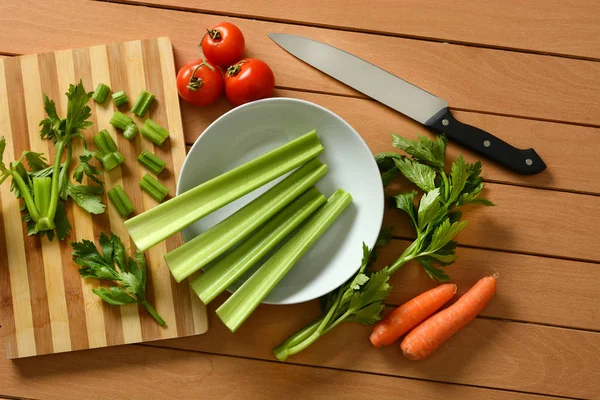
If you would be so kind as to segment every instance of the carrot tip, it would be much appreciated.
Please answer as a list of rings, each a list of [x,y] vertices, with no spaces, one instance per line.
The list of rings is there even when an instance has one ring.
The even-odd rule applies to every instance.
[[[500,275],[499,272],[495,272],[492,276],[493,278],[498,279],[499,275]]]
[[[454,285],[454,294],[458,293],[457,292],[457,285],[455,284],[451,284]]]
[[[402,350],[403,356],[409,360],[416,361],[422,359],[417,355],[408,351]]]

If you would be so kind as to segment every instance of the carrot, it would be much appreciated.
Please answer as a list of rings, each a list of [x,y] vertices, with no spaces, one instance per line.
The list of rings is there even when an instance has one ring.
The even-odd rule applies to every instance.
[[[461,297],[454,304],[430,317],[410,332],[401,343],[400,347],[405,357],[411,360],[420,360],[425,358],[441,345],[475,318],[485,307],[494,295],[496,288],[496,279],[493,275],[481,279],[466,293]]]
[[[382,320],[376,324],[370,337],[371,343],[376,347],[380,347],[391,344],[420,323],[440,308],[453,297],[456,292],[457,288],[455,284],[443,284],[435,288],[425,292],[405,303],[396,309]]]

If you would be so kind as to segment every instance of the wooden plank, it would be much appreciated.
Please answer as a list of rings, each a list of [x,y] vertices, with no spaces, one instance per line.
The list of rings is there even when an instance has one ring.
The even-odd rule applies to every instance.
[[[155,75],[159,69],[162,81],[166,81],[176,76],[174,58],[160,58],[160,66],[151,64],[154,57],[149,56],[155,52],[167,52],[172,55],[171,42],[161,41],[155,46],[145,42],[143,48],[146,55],[145,67],[148,74],[147,82],[149,87],[156,96],[157,105],[164,104],[168,107],[177,107],[179,103],[178,94],[174,91],[165,91],[155,86]],[[178,331],[185,331],[204,332],[207,328],[207,321],[206,310],[191,288],[179,285],[172,279],[171,284],[175,293],[178,327]],[[185,152],[178,152],[170,156],[172,145],[181,148],[185,146],[185,140],[181,118],[169,114],[165,116],[159,111],[159,120],[169,131],[182,132],[161,146],[154,146],[157,155],[167,162],[166,170],[161,173],[168,177],[169,173],[176,177],[180,176],[182,166],[185,159]],[[166,240],[167,250],[171,251],[180,245],[179,238],[171,237]],[[176,184],[175,179],[168,179],[167,183],[171,193],[176,193]],[[157,111],[149,110],[153,115]]]
[[[106,53],[110,72],[111,88],[112,91],[123,90],[130,94],[127,79],[128,60],[122,50],[122,44],[118,43],[114,43],[106,46]],[[121,315],[123,337],[125,343],[132,343],[142,341],[143,336],[141,336],[149,330],[153,330],[156,334],[156,328],[144,324],[144,329],[142,329],[142,322],[140,318],[140,310],[137,304],[131,304],[120,307]],[[142,203],[141,198],[142,195],[135,185],[141,178],[138,174],[138,163],[129,167],[120,169],[123,180],[123,188],[135,207],[136,213],[144,209],[146,205]],[[108,125],[114,133],[119,150],[127,160],[135,159],[137,155],[135,145],[133,145],[113,128]],[[127,237],[127,232],[123,224],[118,223],[119,230],[114,232],[121,237]],[[135,248],[128,242],[127,250],[130,254]],[[147,286],[150,292],[150,297],[152,297],[152,286]],[[151,264],[153,260],[149,260]]]
[[[333,45],[360,56],[449,101],[450,106],[455,108],[534,118],[594,125],[600,125],[600,114],[596,106],[600,101],[600,64],[596,62],[545,56],[366,34],[241,19],[230,19],[243,29],[248,45],[247,54],[264,60],[274,69],[277,84],[282,87],[358,96],[356,92],[306,65],[281,49],[265,35],[271,32],[282,32],[304,35]],[[218,16],[102,2],[80,2],[73,0],[36,0],[23,4],[17,0],[6,0],[0,7],[0,37],[5,38],[0,52],[27,53],[52,49],[73,47],[162,35],[168,35],[175,45],[177,66],[198,57],[197,43],[200,39],[199,26],[207,26],[224,19]],[[94,16],[97,22],[91,26],[78,16],[82,14]],[[22,19],[21,30],[12,30],[10,20]],[[61,26],[60,31],[51,28]],[[530,140],[528,146],[536,144]]]
[[[529,186],[570,190],[596,194],[600,193],[600,180],[589,179],[596,171],[596,149],[600,147],[600,129],[594,128],[469,112],[455,112],[457,118],[493,132],[518,147],[525,148],[532,145],[543,158],[548,166],[547,170],[533,176],[518,175],[483,158],[484,175],[487,180]],[[408,138],[416,138],[416,133],[429,134],[421,125],[378,103],[368,100],[280,89],[275,92],[277,96],[298,98],[316,103],[334,112],[343,118],[359,132],[374,153],[393,150],[389,133],[396,133]],[[181,106],[186,142],[191,145],[209,124],[233,107],[223,98],[220,102],[199,112],[198,108],[182,101]],[[451,142],[448,148],[448,158],[453,159],[461,152],[469,162],[483,159],[479,155]]]
[[[6,242],[7,255],[2,254],[2,265],[9,273],[8,279],[2,275],[0,292],[11,295],[11,300],[2,297],[2,317],[11,319],[1,334],[7,338],[7,356],[21,357],[202,333],[207,328],[204,311],[194,310],[203,306],[197,301],[191,302],[188,286],[173,291],[174,284],[162,257],[167,248],[164,244],[149,253],[147,270],[151,284],[147,286],[147,297],[167,323],[167,328],[160,328],[143,307],[136,304],[119,307],[109,306],[89,290],[108,283],[93,284],[83,283],[77,267],[73,262],[70,241],[28,236],[19,211],[19,203],[10,192],[10,186],[7,182],[1,188],[2,224],[2,241]],[[0,59],[0,88],[7,102],[0,103],[0,117],[7,136],[6,163],[27,149],[43,153],[52,161],[55,157],[55,148],[39,136],[39,121],[45,118],[43,92],[55,100],[58,114],[65,115],[67,107],[65,88],[81,79],[89,91],[102,79],[116,90],[123,89],[134,97],[146,86],[146,82],[141,41],[103,46]],[[169,185],[174,192],[176,177],[185,156],[185,146],[181,125],[174,80],[170,79],[174,63],[171,45],[167,38],[150,39],[157,51],[149,55],[157,72],[153,77],[153,86],[162,112],[151,112],[151,116],[170,130],[169,151],[160,155],[168,162],[171,172],[159,178],[172,180]],[[91,147],[93,134],[102,128],[109,129],[118,142],[120,151],[125,155],[126,165],[105,174],[106,190],[118,183],[128,190],[138,213],[155,206],[156,202],[140,191],[138,184],[140,177],[145,171],[135,160],[142,149],[155,151],[154,146],[139,135],[132,144],[107,123],[115,110],[109,100],[103,106],[91,101],[93,127],[82,133]],[[72,202],[67,202],[65,208],[72,227],[71,240],[80,239],[96,240],[101,232],[113,231],[123,238],[128,236],[122,220],[114,211],[111,203],[107,215],[91,217]],[[82,144],[75,143],[73,167],[78,164],[77,157],[82,151]],[[181,237],[177,234],[171,241],[172,247],[181,244]],[[127,240],[125,244],[131,254],[132,244]],[[181,290],[188,301],[179,299]]]
[[[42,264],[44,271],[53,347],[54,352],[71,351],[70,324],[65,293],[71,293],[65,290],[63,268],[63,261],[61,255],[61,249],[58,240],[51,241],[45,236],[41,241],[41,247],[34,250],[42,254],[43,260]],[[54,156],[54,146],[46,140],[42,140],[39,134],[39,122],[46,117],[41,96],[42,91],[40,70],[37,56],[33,55],[20,58],[23,78],[22,84],[28,119],[27,123],[29,139],[29,149]],[[61,85],[61,77],[73,83],[72,75],[74,75],[72,59],[63,52],[55,53],[56,69],[64,71],[58,79],[58,87],[68,87],[68,84]],[[67,103],[65,96],[59,96],[56,100],[56,108],[59,115],[66,115]],[[57,75],[52,76],[56,82]]]
[[[499,206],[490,208],[471,208],[465,218],[471,223],[459,237],[460,242],[468,245],[486,248],[596,261],[600,261],[600,258],[595,250],[597,246],[597,236],[589,233],[598,231],[598,222],[595,211],[600,207],[600,197],[582,194],[559,192],[489,183],[485,194]],[[198,116],[192,112],[191,107],[184,105],[184,122],[189,136],[193,137],[200,134],[205,124],[221,112],[221,107],[228,107],[222,103],[204,116]],[[370,148],[375,151],[390,150],[389,140],[384,133],[368,131],[368,122],[363,122],[360,131]],[[402,214],[390,210],[386,215],[386,223],[399,225],[394,233],[407,237],[414,235]],[[354,120],[378,121],[377,114],[371,119],[368,113],[376,110],[366,107],[358,113],[359,106],[346,110],[347,115]],[[508,174],[489,164],[486,164],[485,175]],[[570,204],[568,218],[563,218],[565,204]],[[553,178],[550,170],[545,177],[540,173],[540,180]],[[459,149],[451,145],[450,155],[456,155]],[[581,182],[585,182],[585,176],[591,175],[582,175]],[[471,161],[480,157],[470,156]],[[344,103],[340,102],[339,108],[343,108]],[[402,129],[403,134],[409,129]],[[386,128],[380,126],[381,132]],[[517,177],[524,180],[529,178]]]
[[[150,271],[148,278],[151,285],[147,285],[147,289],[151,297],[150,298],[159,313],[164,313],[175,315],[171,285],[170,273],[163,261],[163,257],[166,252],[166,245],[163,241],[146,252],[146,258],[151,261],[153,265],[161,266]],[[142,51],[142,45],[140,41],[125,43],[121,48],[126,63],[122,64],[124,74],[128,84],[128,93],[130,103],[134,102],[137,97],[146,87],[146,81]],[[177,323],[168,324],[164,329],[160,329],[152,319],[148,318],[145,322],[148,337],[177,336]],[[142,135],[138,134],[134,141],[135,147],[134,157],[144,151],[154,152],[154,145],[150,141],[143,139]],[[141,195],[144,210],[155,207],[158,203],[142,190]],[[148,172],[141,164],[137,163],[137,170],[138,181]],[[138,127],[142,126],[144,119],[132,114],[132,116]],[[164,124],[165,121],[161,120],[156,123]],[[151,116],[152,118],[156,118],[155,114]]]
[[[598,244],[599,221],[596,216],[596,211],[600,206],[600,197],[588,195],[542,190],[490,183],[485,186],[484,195],[496,204],[496,207],[465,207],[465,218],[470,223],[456,238],[461,244],[505,251],[545,255],[585,260],[600,261],[600,256],[596,251]],[[408,222],[408,218],[399,211],[387,209],[384,223],[396,225],[394,233],[404,237],[412,237],[414,233]]]
[[[2,331],[3,335],[9,336],[6,340],[6,352],[8,357],[26,356],[36,354],[35,329],[34,324],[28,273],[27,269],[22,267],[26,262],[26,257],[23,230],[14,228],[22,223],[18,210],[18,206],[14,201],[14,196],[8,185],[0,185],[0,197],[2,205],[3,232],[6,243],[6,248],[17,250],[0,254],[1,260],[1,267],[4,271],[8,270],[8,276],[3,274],[2,283],[3,287],[2,294],[3,298],[2,317],[10,320]],[[0,63],[0,127],[6,140],[3,160],[14,159],[15,155],[11,123],[9,117],[10,111],[7,87],[5,63]],[[11,298],[4,298],[5,294],[10,294]]]
[[[116,309],[104,306],[94,293],[85,292],[92,287],[85,285],[83,289],[88,310],[95,314],[97,309],[102,310],[104,325],[104,340],[100,337],[94,341],[96,347],[125,343],[124,330],[121,314],[126,313],[122,308]],[[107,49],[104,45],[89,47],[89,54],[92,83],[91,87],[96,88],[100,82],[112,87]],[[111,228],[120,237],[126,237],[126,230],[120,222],[121,218],[114,207],[109,206],[104,214],[92,217],[93,224],[92,231],[94,237],[99,237],[102,232],[108,232]],[[110,126],[109,122],[113,114],[112,103],[108,102],[101,106],[97,104],[95,116],[97,123],[96,129],[101,126],[105,128]],[[106,187],[113,187],[117,184],[123,186],[123,179],[120,167],[104,173],[104,180]],[[115,130],[109,129],[109,133],[115,142],[118,143],[118,136]],[[83,73],[84,84],[88,84],[89,77],[87,73]],[[104,194],[103,202],[108,205],[108,198]],[[130,251],[129,242],[125,241],[124,245]],[[99,282],[98,286],[102,285],[106,286],[106,283]],[[86,234],[91,233],[87,230]],[[126,325],[131,322],[125,322]],[[88,336],[90,335],[88,327]]]
[[[431,400],[451,398],[486,400],[545,400],[553,397],[432,382],[294,365],[288,365],[216,355],[140,346],[122,346],[118,348],[102,349],[24,359],[11,362],[0,356],[0,372],[3,377],[3,394],[10,396],[64,400],[87,398],[99,396],[103,398],[150,398],[158,400],[170,400],[174,398],[195,398],[202,392],[202,398],[215,399],[263,399],[268,400],[317,398],[322,399],[363,399],[366,393],[380,399],[397,399],[399,387],[404,397]]]
[[[517,0],[511,0],[500,3],[495,1],[407,0],[401,2],[386,0],[341,2],[337,0],[304,0],[300,6],[291,8],[289,3],[260,1],[236,0],[225,2],[213,0],[116,0],[125,3],[151,4],[159,6],[227,15],[271,20],[370,32],[389,35],[396,35],[529,51],[570,55],[579,57],[600,58],[600,47],[596,38],[600,36],[600,18],[595,0],[582,0],[566,2],[559,0],[544,1],[540,0],[524,2]],[[543,18],[539,17],[543,9]]]
[[[106,331],[107,325],[104,316],[104,310],[102,304],[92,290],[101,286],[100,282],[93,280],[82,280],[72,275],[78,286],[78,296],[83,305],[83,318],[76,318],[80,325],[80,329],[85,329],[87,336],[87,345],[83,348],[93,348],[107,346]],[[86,49],[78,49],[73,51],[73,57],[74,75],[80,78],[86,88],[95,88],[92,67],[91,52]],[[79,207],[72,207],[74,218],[83,222],[76,226],[72,234],[78,242],[95,236],[93,222],[106,218],[106,226],[108,227],[108,217],[104,216],[95,218]],[[102,111],[98,108],[92,118],[93,124],[91,128],[93,132],[99,131],[99,115]],[[75,147],[75,151],[79,153],[84,145],[78,142]],[[102,61],[98,60],[97,70],[103,67]],[[76,338],[84,335],[71,335]],[[115,327],[109,325],[109,331]],[[76,268],[74,262],[71,268]]]
[[[346,324],[335,329],[320,339],[307,350],[287,359],[292,363],[322,366],[397,376],[408,377],[560,396],[591,398],[600,393],[600,359],[596,356],[600,350],[600,333],[573,330],[529,324],[491,320],[478,318],[452,338],[428,359],[418,362],[407,360],[402,356],[398,344],[379,349],[372,346],[368,339],[373,328],[353,323]],[[235,334],[231,334],[218,319],[213,310],[224,300],[224,295],[209,306],[209,320],[212,327],[207,334],[198,337],[151,343],[157,345],[262,359],[274,359],[271,349],[318,315],[318,303],[314,302],[285,306],[261,305]],[[491,300],[497,303],[501,297]]]
[[[449,274],[460,288],[468,288],[484,275],[499,273],[503,282],[499,287],[497,296],[503,296],[504,300],[492,304],[485,309],[482,315],[496,318],[523,321],[593,330],[600,330],[600,315],[595,310],[595,300],[599,294],[594,277],[600,277],[600,272],[596,264],[576,261],[487,250],[460,247],[457,251],[459,258],[456,264],[447,268]],[[394,289],[388,300],[389,304],[399,305],[420,293],[432,287],[432,282],[417,263],[410,263],[393,276],[391,283]],[[376,265],[380,267],[391,264],[411,242],[405,240],[396,240],[382,251]],[[478,214],[475,209],[465,216],[467,220],[472,220],[471,215]],[[514,230],[518,232],[526,228],[527,224]],[[572,287],[580,288],[575,292],[571,291]],[[411,285],[404,285],[405,281],[411,282]],[[464,291],[460,289],[459,294]]]
[[[515,320],[600,331],[600,316],[597,310],[597,302],[600,292],[595,283],[600,276],[600,269],[597,264],[477,249],[459,247],[457,251],[458,259],[456,263],[444,269],[458,286],[458,295],[462,294],[483,276],[499,273],[498,287],[495,300],[488,305],[481,315],[500,319]],[[424,271],[422,267],[416,263],[409,263],[395,274],[390,280],[393,290],[386,302],[393,305],[400,305],[417,295],[432,288],[434,284]],[[391,264],[411,242],[403,240],[394,240],[391,244],[384,248],[375,264],[376,268]]]
[[[457,252],[459,258],[456,264],[446,270],[461,288],[468,288],[483,276],[498,272],[502,278],[503,284],[499,286],[498,295],[503,297],[503,301],[491,304],[482,315],[496,318],[525,321],[583,329],[600,330],[600,315],[595,310],[596,299],[600,294],[594,282],[600,273],[597,264],[562,259],[508,253],[504,250],[507,243],[496,243],[494,238],[486,240],[488,236],[500,236],[501,232],[510,232],[518,235],[515,239],[508,235],[512,244],[525,241],[521,248],[539,247],[545,250],[558,246],[564,253],[571,254],[570,249],[583,239],[591,247],[596,236],[587,237],[583,234],[571,239],[572,235],[577,235],[578,229],[573,229],[561,239],[554,240],[550,231],[530,226],[529,220],[521,221],[520,217],[511,218],[489,214],[506,208],[519,210],[524,199],[529,198],[522,191],[527,189],[505,187],[508,191],[516,190],[511,204],[503,202],[496,208],[470,208],[464,216],[471,223],[460,237],[460,243],[481,244],[501,250],[497,251],[460,247]],[[397,305],[432,287],[432,282],[417,264],[409,264],[391,279],[394,290],[388,299],[389,303]],[[410,243],[405,240],[397,240],[382,250],[377,265],[382,266],[393,262]],[[405,219],[394,216],[392,210],[385,221],[400,223],[398,231],[408,236],[413,233],[408,231]],[[524,213],[534,213],[530,218],[544,218],[545,213],[556,214],[556,210],[549,211],[543,204],[539,212],[533,204]],[[571,195],[546,191],[533,190],[541,196]],[[515,226],[500,229],[499,223],[509,223]],[[505,185],[493,185],[496,190],[504,191]],[[597,201],[598,197],[580,196],[588,200]],[[584,222],[587,210],[578,213]],[[578,200],[568,200],[574,204],[580,204]],[[411,286],[402,283],[411,281]],[[573,287],[580,288],[575,293]],[[559,201],[551,203],[564,204]],[[543,245],[549,241],[551,245]],[[563,245],[561,241],[568,241]]]

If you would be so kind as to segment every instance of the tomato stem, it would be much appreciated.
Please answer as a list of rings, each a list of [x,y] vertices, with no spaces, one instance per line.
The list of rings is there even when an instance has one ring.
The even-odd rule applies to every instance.
[[[215,68],[203,59],[202,62],[195,67],[192,73],[189,81],[187,85],[187,88],[192,91],[197,91],[203,84],[202,78],[194,76],[200,67],[205,66],[214,72]]]
[[[207,34],[211,39],[216,40],[220,40],[222,37],[221,32],[215,29],[207,29]]]
[[[227,74],[230,76],[234,76],[238,74],[241,70],[242,64],[248,62],[247,60],[243,60],[227,68]]]
[[[197,71],[202,65],[201,63],[194,68],[189,81],[187,85],[187,88],[192,91],[196,91],[197,90],[202,86],[203,82],[201,78],[195,77],[195,74]]]

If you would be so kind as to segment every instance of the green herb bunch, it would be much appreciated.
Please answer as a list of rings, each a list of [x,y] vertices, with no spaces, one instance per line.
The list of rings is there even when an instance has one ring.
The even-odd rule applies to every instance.
[[[344,322],[357,322],[367,326],[380,320],[385,300],[391,291],[388,281],[390,276],[408,262],[414,260],[421,264],[432,279],[442,282],[450,280],[442,267],[452,264],[456,259],[455,250],[457,242],[452,239],[465,228],[467,221],[461,221],[462,213],[460,207],[467,204],[493,205],[489,200],[479,197],[484,187],[481,171],[481,162],[467,164],[460,154],[452,164],[448,175],[445,169],[446,137],[440,136],[435,141],[419,135],[417,140],[410,140],[392,134],[392,146],[404,151],[408,156],[387,152],[374,155],[382,174],[383,185],[387,186],[396,176],[403,175],[423,192],[418,202],[419,191],[415,190],[393,196],[394,206],[408,215],[410,222],[416,233],[416,238],[395,262],[376,272],[370,267],[377,253],[363,244],[363,256],[360,268],[345,284],[321,298],[322,316],[305,327],[273,350],[278,359],[282,360],[305,349],[336,326]],[[392,237],[390,227],[382,230],[376,246],[385,246]]]
[[[71,229],[65,210],[64,204],[70,196],[81,207],[89,213],[98,214],[103,213],[105,209],[100,196],[103,192],[102,183],[98,178],[100,171],[88,163],[91,158],[87,153],[79,157],[80,163],[74,171],[73,178],[80,184],[85,174],[98,185],[82,185],[71,182],[68,176],[72,157],[72,143],[75,138],[82,139],[85,148],[86,143],[81,131],[91,126],[91,110],[87,105],[92,93],[86,93],[81,82],[77,86],[71,84],[66,94],[68,101],[66,118],[60,118],[57,113],[55,103],[44,94],[44,107],[48,117],[40,122],[41,129],[40,136],[53,142],[55,149],[55,160],[50,166],[43,154],[25,150],[20,158],[6,166],[3,161],[3,155],[6,148],[6,139],[0,136],[0,185],[9,177],[12,178],[11,189],[17,198],[23,199],[21,209],[24,213],[22,218],[28,224],[28,234],[47,235],[51,241],[55,235],[62,240],[67,237]],[[24,160],[29,168],[25,167]]]

